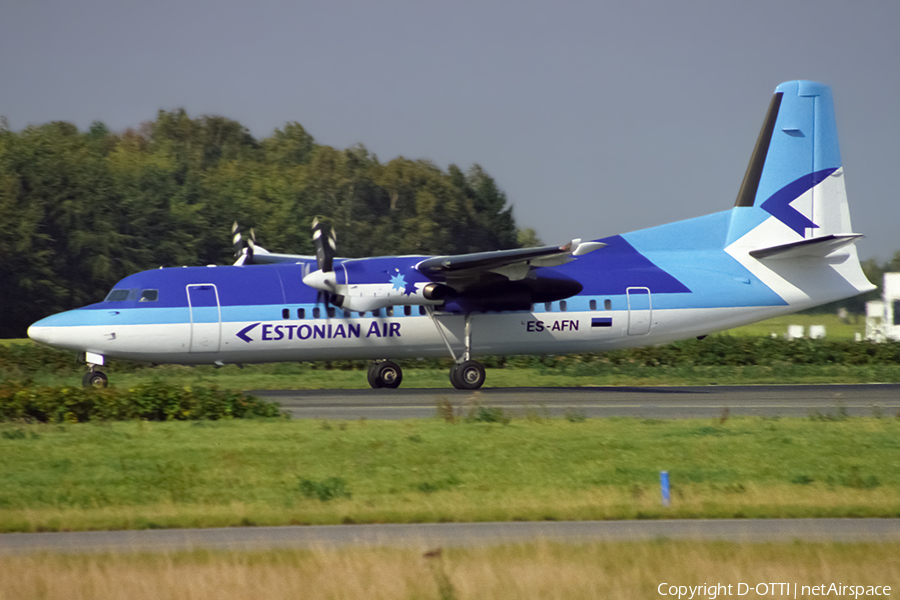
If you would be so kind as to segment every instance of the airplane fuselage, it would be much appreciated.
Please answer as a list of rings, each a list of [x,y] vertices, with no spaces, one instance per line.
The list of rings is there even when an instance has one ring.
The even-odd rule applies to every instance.
[[[453,304],[400,304],[413,297],[410,286],[392,285],[389,271],[383,274],[383,283],[361,283],[377,295],[395,295],[397,304],[373,311],[361,312],[338,308],[323,301],[318,291],[303,284],[301,276],[315,266],[303,261],[293,264],[172,268],[141,272],[122,280],[104,302],[45,318],[28,331],[32,338],[59,347],[109,357],[155,363],[214,364],[449,356],[448,347],[459,354],[465,349],[466,321],[470,324],[470,350],[477,355],[554,354],[599,351],[661,343],[698,336],[796,310],[743,267],[720,250],[702,259],[702,250],[665,252],[665,272],[647,257],[664,258],[660,252],[641,253],[621,236],[603,239],[609,248],[552,270],[585,283],[581,293],[559,301],[535,303],[526,310],[479,310]],[[427,257],[396,257],[397,264],[413,263]],[[390,258],[383,258],[379,268],[392,263]]]

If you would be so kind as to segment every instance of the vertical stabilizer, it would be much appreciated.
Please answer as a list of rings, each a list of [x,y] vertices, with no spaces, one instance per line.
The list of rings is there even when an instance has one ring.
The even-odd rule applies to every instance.
[[[854,244],[861,236],[852,232],[837,134],[831,90],[824,84],[807,81],[790,81],[777,86],[732,212],[725,250],[750,270],[791,304],[816,305],[874,289],[862,273]]]

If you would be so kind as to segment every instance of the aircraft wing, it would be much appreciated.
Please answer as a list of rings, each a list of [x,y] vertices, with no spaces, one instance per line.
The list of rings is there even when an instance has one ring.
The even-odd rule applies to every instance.
[[[297,263],[309,261],[316,262],[316,256],[287,254],[271,253],[259,246],[255,246],[251,256],[250,264],[267,264],[290,263]],[[248,253],[245,247],[234,265],[239,266],[246,264]]]
[[[550,246],[432,257],[419,262],[415,269],[432,280],[464,279],[490,272],[506,276],[511,280],[523,279],[531,267],[549,267],[564,264],[573,260],[577,257],[606,246],[600,242],[583,242],[577,239],[563,246]]]

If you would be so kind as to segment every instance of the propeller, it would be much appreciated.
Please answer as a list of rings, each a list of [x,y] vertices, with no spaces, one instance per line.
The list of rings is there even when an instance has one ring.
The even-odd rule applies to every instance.
[[[256,246],[255,230],[251,228],[246,241],[246,246],[243,244],[242,231],[239,224],[236,220],[232,227],[232,238],[234,249],[234,253],[236,260],[235,265],[246,265],[253,264],[253,257],[255,252]]]
[[[317,262],[319,270],[325,272],[329,272],[333,271],[333,261],[336,251],[336,234],[330,224],[320,222],[317,217],[313,219],[312,226],[313,240],[316,251]]]
[[[314,218],[312,225],[313,242],[315,247],[318,270],[310,273],[305,273],[303,277],[304,283],[318,290],[317,297],[317,303],[331,304],[340,307],[344,300],[343,296],[334,293],[337,289],[337,279],[333,269],[333,263],[336,252],[336,234],[330,224],[321,222],[318,218]]]

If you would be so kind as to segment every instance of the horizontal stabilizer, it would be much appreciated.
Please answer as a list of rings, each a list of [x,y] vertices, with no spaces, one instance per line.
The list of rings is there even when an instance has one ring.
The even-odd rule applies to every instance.
[[[819,258],[823,258],[839,249],[851,244],[865,236],[861,234],[832,234],[829,235],[755,250],[748,252],[753,258],[761,259]]]

